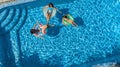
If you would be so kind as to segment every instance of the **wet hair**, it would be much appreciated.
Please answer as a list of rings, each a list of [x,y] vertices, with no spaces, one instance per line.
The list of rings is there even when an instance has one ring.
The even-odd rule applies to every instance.
[[[39,32],[39,30],[33,29],[31,29],[30,32],[32,34]]]
[[[54,7],[53,3],[50,2],[48,5],[49,5],[50,8],[51,6]]]
[[[67,18],[68,18],[66,15],[62,17]]]
[[[49,26],[50,28],[50,25],[48,24],[46,24],[48,29]]]

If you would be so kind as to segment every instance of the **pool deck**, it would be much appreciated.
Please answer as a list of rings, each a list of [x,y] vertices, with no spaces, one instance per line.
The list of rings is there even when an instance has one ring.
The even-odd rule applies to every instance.
[[[17,1],[15,0],[1,0],[0,3],[1,4],[7,3],[13,1]]]
[[[0,1],[0,9],[2,9],[2,8],[10,6],[19,4],[24,3],[35,1],[37,0],[3,0],[5,1]]]

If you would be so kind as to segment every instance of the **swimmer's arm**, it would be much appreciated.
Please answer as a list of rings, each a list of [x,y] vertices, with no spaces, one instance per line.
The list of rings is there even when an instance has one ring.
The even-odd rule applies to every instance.
[[[50,6],[47,5],[42,8],[43,10],[48,8]]]
[[[62,18],[62,23],[64,23],[64,18]]]
[[[62,20],[62,24],[66,26],[66,24],[64,24],[64,17]]]
[[[58,12],[62,14],[62,12],[55,7],[54,7]]]
[[[53,24],[47,24],[48,27],[52,27],[56,25]]]
[[[45,39],[41,36],[38,36],[38,38]]]
[[[44,39],[43,36],[37,35],[39,34],[35,34],[33,35],[39,38]]]
[[[32,34],[37,37],[38,37],[38,34]]]
[[[68,16],[72,16],[70,14],[66,14]]]
[[[38,20],[35,25],[34,24],[33,28],[34,30],[36,26],[40,24],[39,23]]]
[[[35,24],[32,29],[36,29],[35,28],[37,24]]]

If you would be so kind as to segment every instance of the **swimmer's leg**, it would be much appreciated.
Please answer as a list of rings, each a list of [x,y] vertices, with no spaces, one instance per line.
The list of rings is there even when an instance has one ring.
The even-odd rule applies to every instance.
[[[47,23],[47,27],[49,27],[47,28],[52,27],[56,25],[52,24]]]
[[[51,17],[51,14],[47,14],[47,18],[46,16],[47,21],[48,23]]]
[[[49,22],[50,17],[49,17],[48,13],[46,17],[47,22]]]
[[[38,38],[44,39],[44,36],[43,38],[44,35],[40,36],[39,34]]]
[[[76,27],[78,27],[78,25],[74,22],[72,22],[72,25]]]

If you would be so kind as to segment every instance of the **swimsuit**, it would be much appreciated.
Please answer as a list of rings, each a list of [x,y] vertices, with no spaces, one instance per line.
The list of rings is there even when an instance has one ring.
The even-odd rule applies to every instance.
[[[47,11],[48,14],[52,14],[53,10],[53,8],[49,7]]]

